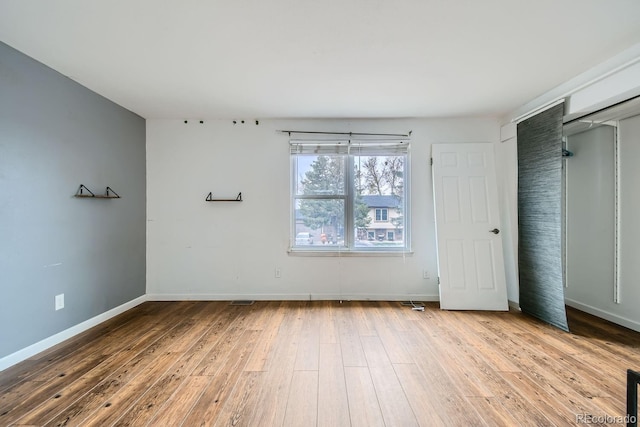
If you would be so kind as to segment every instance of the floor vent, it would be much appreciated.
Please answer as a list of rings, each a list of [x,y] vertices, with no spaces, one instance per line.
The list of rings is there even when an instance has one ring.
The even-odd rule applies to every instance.
[[[235,301],[231,301],[230,305],[242,306],[246,306],[253,305],[255,301],[253,300],[233,300]]]
[[[424,311],[425,307],[423,303],[421,302],[406,301],[402,301],[399,303],[403,306],[410,306],[413,311]]]
[[[405,301],[401,301],[400,304],[403,306],[419,306],[424,307],[424,303],[420,302]]]

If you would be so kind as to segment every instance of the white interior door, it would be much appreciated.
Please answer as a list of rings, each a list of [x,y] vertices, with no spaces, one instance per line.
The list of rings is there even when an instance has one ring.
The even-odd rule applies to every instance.
[[[492,143],[466,143],[461,144],[436,144],[432,146],[434,198],[437,240],[438,264],[440,284],[440,305],[442,309],[459,310],[508,310],[508,306],[498,204],[498,196]]]

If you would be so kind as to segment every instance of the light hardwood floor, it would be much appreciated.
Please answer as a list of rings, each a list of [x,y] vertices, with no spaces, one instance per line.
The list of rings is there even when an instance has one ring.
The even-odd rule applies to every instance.
[[[571,335],[517,312],[502,313],[441,311],[436,304],[428,303],[425,312],[417,312],[396,302],[340,302],[332,301],[273,302],[259,301],[250,306],[233,306],[226,302],[147,302],[42,354],[0,373],[0,425],[163,426],[237,425],[242,426],[517,426],[574,425],[591,417],[625,416],[626,368],[640,369],[640,334],[569,309]]]

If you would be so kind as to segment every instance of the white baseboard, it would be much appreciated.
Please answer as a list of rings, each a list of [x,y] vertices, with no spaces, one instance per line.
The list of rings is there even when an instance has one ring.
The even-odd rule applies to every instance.
[[[508,306],[512,309],[516,311],[521,311],[521,309],[519,305],[519,302],[511,301],[513,300],[508,300]]]
[[[330,300],[379,301],[404,301],[408,300],[421,301],[439,301],[439,295],[428,295],[386,294],[165,294],[157,293],[155,294],[147,294],[147,301],[183,301],[187,300],[212,301],[249,300]]]
[[[0,371],[4,370],[60,343],[93,327],[142,303],[148,300],[145,294],[135,299],[94,317],[74,326],[42,340],[36,343],[0,359]]]
[[[640,332],[640,322],[635,321],[601,309],[569,299],[565,299],[565,304],[569,306],[601,318],[636,331]]]

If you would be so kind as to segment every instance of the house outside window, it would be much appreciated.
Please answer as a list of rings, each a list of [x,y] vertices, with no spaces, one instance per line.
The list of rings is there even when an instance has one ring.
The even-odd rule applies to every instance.
[[[366,230],[368,236],[373,236],[373,240],[380,242],[387,242],[391,245],[400,240],[404,230],[401,199],[394,195],[363,195],[362,200],[367,206],[369,211],[368,215],[371,220],[368,223]]]
[[[291,141],[291,202],[292,206],[291,251],[355,251],[360,252],[391,251],[404,251],[409,249],[408,180],[408,142],[368,141]]]

